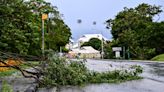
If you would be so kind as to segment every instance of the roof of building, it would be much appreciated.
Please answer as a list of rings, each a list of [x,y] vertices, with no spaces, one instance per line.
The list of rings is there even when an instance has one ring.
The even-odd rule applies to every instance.
[[[86,34],[84,35],[80,38],[79,37],[78,41],[83,42],[87,42],[92,38],[97,38],[101,40],[102,39],[106,41],[109,40],[101,34]]]

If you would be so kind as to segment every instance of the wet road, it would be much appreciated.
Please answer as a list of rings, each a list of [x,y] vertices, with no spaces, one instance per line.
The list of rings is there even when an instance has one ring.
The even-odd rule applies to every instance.
[[[127,61],[122,61],[102,60],[89,60],[86,63],[86,67],[87,65],[88,69],[101,72],[113,70],[117,69],[121,69],[126,68],[131,65],[140,65],[144,68],[144,72],[140,75],[144,77],[144,78],[140,80],[129,81],[127,82],[116,84],[109,84],[105,83],[99,84],[90,84],[83,87],[74,87],[70,86],[62,87],[57,91],[60,92],[164,92],[164,63],[141,62]]]

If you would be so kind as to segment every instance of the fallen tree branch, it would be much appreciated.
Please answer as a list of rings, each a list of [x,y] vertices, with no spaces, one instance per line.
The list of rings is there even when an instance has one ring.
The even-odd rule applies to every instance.
[[[4,64],[6,66],[1,66],[4,67],[9,67],[17,70],[21,72],[22,75],[26,78],[34,78],[37,82],[41,83],[40,79],[39,81],[39,77],[40,77],[42,73],[38,72],[33,72],[22,69],[18,66],[14,65],[10,65],[5,62],[2,60],[0,60],[0,63]],[[31,75],[28,75],[29,74]]]

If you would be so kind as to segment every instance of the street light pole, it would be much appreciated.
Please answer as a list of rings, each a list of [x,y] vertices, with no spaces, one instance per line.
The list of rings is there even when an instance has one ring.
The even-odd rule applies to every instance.
[[[102,60],[104,57],[103,53],[104,54],[103,41],[103,35],[101,34],[102,35],[101,42],[101,54]]]
[[[101,35],[102,37],[100,38],[101,40],[101,54],[100,52],[101,56],[101,59],[104,59],[104,47],[103,49],[104,45],[103,42],[105,41],[103,41],[103,35],[101,30]],[[95,20],[93,23],[93,25],[96,25],[97,24]]]

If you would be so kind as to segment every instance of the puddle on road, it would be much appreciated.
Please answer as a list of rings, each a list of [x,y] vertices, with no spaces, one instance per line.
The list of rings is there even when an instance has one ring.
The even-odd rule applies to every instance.
[[[164,91],[164,85],[162,83],[156,82],[146,79],[141,79],[143,80],[132,81],[124,83],[116,84],[105,84],[107,83],[99,84],[93,84],[87,85],[84,87],[79,87],[75,86],[77,87],[68,86],[59,88],[58,92],[162,92],[163,89]]]
[[[153,64],[148,64],[152,69],[151,73],[152,73],[158,76],[164,76],[164,64],[159,63],[155,63]]]

